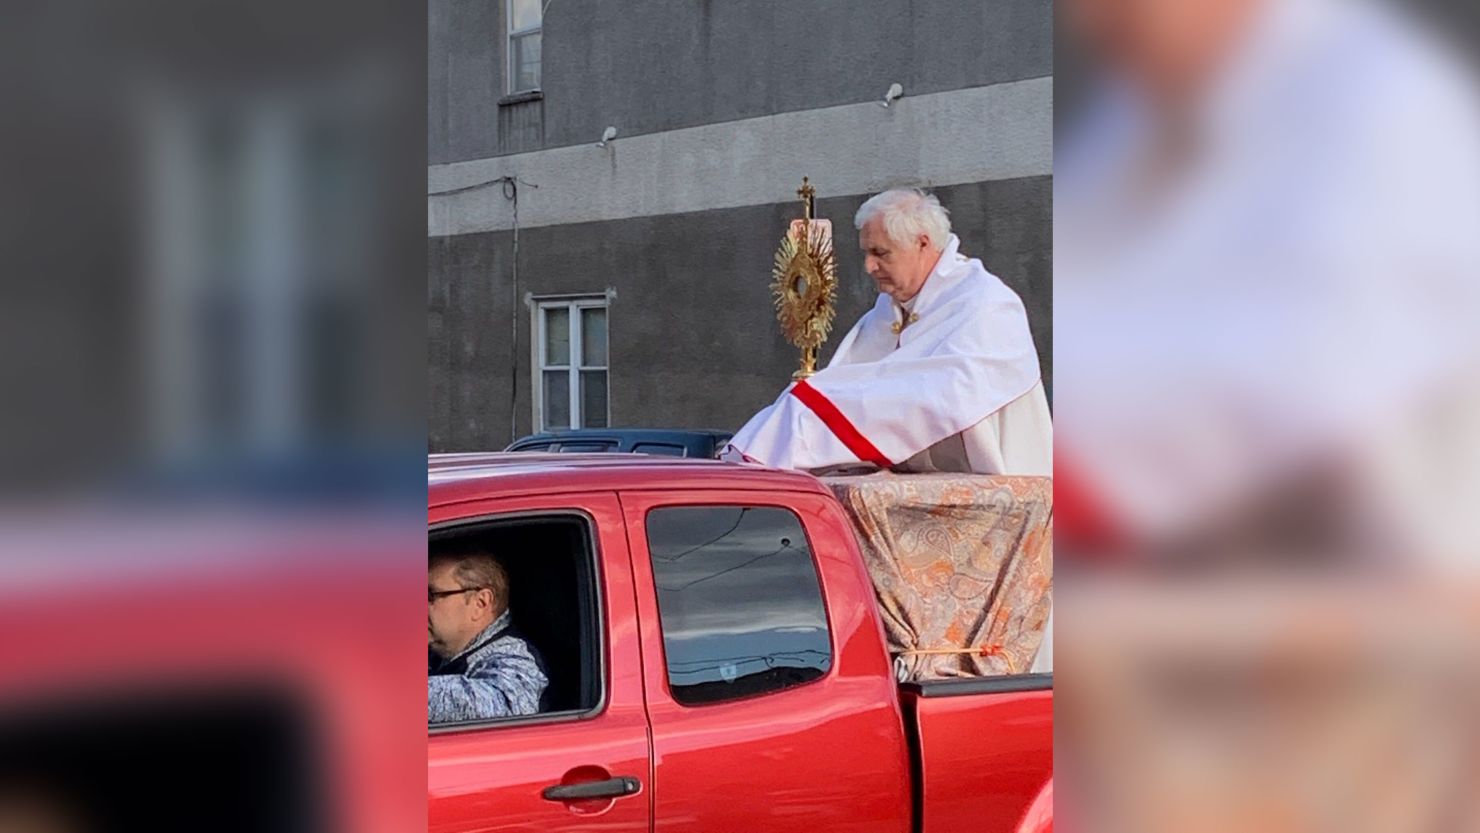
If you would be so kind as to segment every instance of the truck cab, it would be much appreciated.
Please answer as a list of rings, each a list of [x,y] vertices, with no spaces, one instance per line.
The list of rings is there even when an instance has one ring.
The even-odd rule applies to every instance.
[[[640,456],[525,453],[439,456],[429,464],[429,547],[477,545],[497,554],[510,574],[512,616],[544,658],[550,683],[538,715],[429,727],[429,830],[828,830],[879,831],[1044,829],[1041,794],[1051,788],[1051,679],[1041,675],[899,685],[895,680],[872,585],[846,515],[831,492],[811,475],[700,460]]]

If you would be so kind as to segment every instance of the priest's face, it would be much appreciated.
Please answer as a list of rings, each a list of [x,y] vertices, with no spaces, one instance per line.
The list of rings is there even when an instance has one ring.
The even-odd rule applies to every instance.
[[[865,258],[864,268],[877,284],[879,291],[890,296],[898,303],[905,303],[914,297],[921,289],[939,257],[940,253],[931,247],[928,236],[922,234],[907,243],[893,240],[884,229],[882,217],[875,217],[867,222],[860,231],[859,242]]]

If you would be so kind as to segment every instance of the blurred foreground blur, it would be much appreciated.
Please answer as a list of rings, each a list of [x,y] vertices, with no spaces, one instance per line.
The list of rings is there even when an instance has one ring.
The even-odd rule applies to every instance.
[[[1278,581],[1260,580],[1124,582],[1101,577],[1099,587],[1064,585],[1075,604],[1060,606],[1056,714],[1056,797],[1067,828],[1096,831],[1461,831],[1480,826],[1480,796],[1474,788],[1480,753],[1480,667],[1472,640],[1480,621],[1475,592],[1440,587],[1318,578]]]
[[[1375,831],[1475,829],[1480,812],[1472,787],[1480,757],[1476,601],[1480,540],[1480,139],[1470,5],[1413,7],[1355,0],[1060,0],[1061,50],[1088,73],[1071,81],[1076,108],[1059,114],[1055,200],[1059,661],[1059,807],[1077,830]]]
[[[422,563],[424,288],[424,8],[397,4],[58,0],[8,5],[0,32],[0,177],[0,373],[6,406],[0,409],[0,830],[406,831],[424,824],[424,725],[417,599]]]

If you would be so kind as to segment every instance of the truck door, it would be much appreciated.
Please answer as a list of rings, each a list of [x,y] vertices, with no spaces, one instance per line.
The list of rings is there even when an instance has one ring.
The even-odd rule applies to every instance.
[[[429,548],[486,548],[500,559],[509,575],[510,608],[516,625],[542,657],[550,681],[540,715],[428,727],[429,831],[646,831],[650,830],[651,765],[630,561],[620,506],[613,493],[499,499],[432,509]]]
[[[625,492],[621,495],[632,550],[655,765],[653,794],[655,830],[905,831],[911,823],[908,756],[895,683],[889,672],[878,621],[859,606],[870,604],[845,520],[822,494],[716,490],[684,493]]]

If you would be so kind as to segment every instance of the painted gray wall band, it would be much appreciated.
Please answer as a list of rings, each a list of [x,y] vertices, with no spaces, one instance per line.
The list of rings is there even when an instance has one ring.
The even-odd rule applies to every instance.
[[[520,226],[525,228],[602,221],[774,203],[793,199],[802,175],[809,175],[819,188],[819,197],[871,193],[901,184],[933,187],[1045,175],[1052,173],[1052,76],[919,96],[907,95],[888,108],[870,102],[759,117],[616,139],[603,149],[589,144],[428,167],[428,237],[440,237],[509,229],[513,223],[512,205],[499,184],[481,184],[509,175],[536,187],[521,186],[519,193]]]

